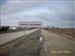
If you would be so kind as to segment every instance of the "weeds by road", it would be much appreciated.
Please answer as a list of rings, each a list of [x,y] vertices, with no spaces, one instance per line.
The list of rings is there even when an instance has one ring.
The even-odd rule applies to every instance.
[[[23,36],[23,37],[21,37],[22,38],[16,41],[5,46],[5,47],[2,47],[2,49],[7,50],[5,51],[6,53],[2,53],[3,55],[5,55],[5,56],[39,56],[39,51],[40,51],[41,43],[40,43],[39,39],[41,35],[41,31],[38,31],[28,35],[28,36]],[[8,54],[7,53],[8,53]]]

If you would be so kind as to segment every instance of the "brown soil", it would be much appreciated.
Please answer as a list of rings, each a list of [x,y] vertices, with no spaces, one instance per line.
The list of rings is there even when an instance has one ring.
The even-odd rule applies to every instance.
[[[63,34],[69,36],[68,38],[71,39],[75,39],[75,29],[50,29],[50,31],[54,33]]]

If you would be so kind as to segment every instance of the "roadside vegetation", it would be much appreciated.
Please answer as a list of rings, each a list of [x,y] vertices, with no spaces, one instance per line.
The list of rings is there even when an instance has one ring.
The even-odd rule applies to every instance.
[[[49,31],[60,35],[65,36],[65,35],[69,37],[65,37],[72,40],[74,40],[75,38],[75,29],[70,28],[72,29],[62,28],[57,28],[59,29],[53,28],[55,29],[47,29],[45,30],[49,30]]]
[[[12,42],[2,47],[2,49],[4,49],[4,53],[2,52],[2,54],[0,56],[5,55],[5,56],[39,56],[40,55],[39,52],[40,52],[41,46],[42,44],[39,39],[40,39],[41,36],[41,31],[40,30],[29,34],[26,36],[22,36],[21,39],[16,40],[16,41]],[[1,50],[1,51],[3,51]]]

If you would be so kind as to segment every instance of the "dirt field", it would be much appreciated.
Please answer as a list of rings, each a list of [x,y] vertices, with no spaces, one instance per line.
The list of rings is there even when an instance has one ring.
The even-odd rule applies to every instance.
[[[75,48],[74,50],[75,46],[75,41],[67,39],[67,38],[62,36],[62,35],[51,32],[47,30],[42,30],[42,34],[44,37],[43,48],[41,49],[40,56],[75,56]],[[68,52],[65,52],[66,51]]]
[[[54,33],[61,34],[69,36],[70,37],[65,37],[71,39],[75,39],[75,29],[51,29],[48,31],[50,31]]]

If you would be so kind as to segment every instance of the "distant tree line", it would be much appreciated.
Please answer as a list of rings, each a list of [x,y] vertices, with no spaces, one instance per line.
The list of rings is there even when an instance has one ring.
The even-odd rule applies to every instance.
[[[75,29],[74,27],[68,28],[57,27],[53,26],[46,26],[45,30],[46,29]]]
[[[0,26],[0,31],[7,31],[9,28],[9,26],[2,26],[1,28]]]

